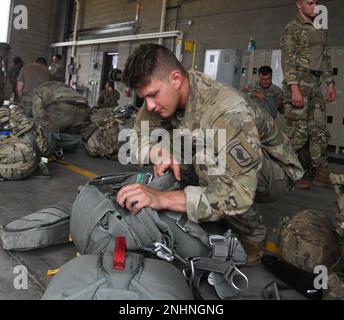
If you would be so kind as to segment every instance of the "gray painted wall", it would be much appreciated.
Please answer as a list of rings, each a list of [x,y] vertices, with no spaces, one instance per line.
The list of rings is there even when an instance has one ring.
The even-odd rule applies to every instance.
[[[295,0],[169,0],[165,26],[165,30],[180,30],[184,32],[185,39],[197,41],[196,64],[199,70],[203,70],[205,50],[211,48],[237,48],[246,49],[249,39],[252,35],[257,41],[258,49],[279,49],[279,40],[285,26],[296,14]],[[80,29],[94,28],[110,24],[134,20],[136,11],[136,0],[131,0],[85,0],[82,9],[82,17],[79,25]],[[344,46],[344,38],[342,34],[344,23],[344,9],[343,0],[325,0],[321,2],[329,8],[329,26],[330,30],[329,41],[329,46]],[[141,0],[140,33],[159,32],[162,0]],[[183,64],[189,69],[192,65],[192,53],[185,51]],[[170,48],[175,48],[170,40],[164,40],[164,44]]]
[[[234,48],[247,49],[249,39],[252,35],[256,40],[258,49],[278,49],[280,36],[285,26],[296,14],[295,0],[202,0],[176,1],[172,1],[176,6],[179,2],[181,6],[178,10],[178,20],[176,20],[177,14],[177,8],[168,10],[167,28],[172,29],[177,25],[177,29],[184,30],[186,39],[197,40],[198,44],[197,57],[197,64],[200,70],[203,70],[203,66],[205,50],[211,48]],[[320,2],[327,6],[329,11],[329,46],[344,46],[344,4],[343,0],[330,0]],[[188,52],[184,56],[184,64],[191,67],[192,56]],[[192,26],[188,25],[188,21],[192,21]]]
[[[56,22],[57,20],[57,10],[58,0],[14,0],[14,6],[19,5],[23,5],[27,7],[28,13],[28,30],[23,29],[19,30],[14,29],[12,24],[10,41],[12,48],[11,56],[21,56],[24,62],[31,62],[39,56],[44,57],[49,61],[51,56],[50,44],[56,40],[57,34]]]
[[[205,49],[237,48],[246,49],[251,36],[256,39],[258,49],[278,49],[280,36],[285,26],[296,14],[295,0],[168,0],[165,30],[180,30],[184,32],[184,39],[197,41],[196,64],[198,70],[203,71],[205,53]],[[13,48],[13,55],[20,55],[27,61],[33,60],[36,56],[41,55],[50,58],[52,51],[48,46],[57,40],[59,20],[58,0],[15,0],[15,4],[23,4],[28,7],[29,15],[29,30],[13,30],[11,44]],[[106,25],[120,23],[134,20],[136,12],[136,0],[82,0],[81,5],[81,16],[79,22],[79,30],[101,27]],[[127,42],[79,47],[76,53],[83,55],[82,72],[83,85],[87,85],[89,78],[100,79],[103,52],[112,51],[119,51],[119,67],[123,68],[127,56],[139,42]],[[344,25],[344,6],[343,0],[323,0],[322,4],[327,6],[329,10],[329,46],[344,47],[344,38],[342,34]],[[136,31],[142,33],[159,32],[162,0],[141,0],[140,28]],[[184,51],[183,58],[183,63],[186,68],[192,68],[192,52]],[[170,48],[174,48],[174,43],[170,40],[164,40],[164,44]],[[98,65],[98,69],[93,71],[94,60]],[[117,33],[111,36],[121,35]],[[75,25],[72,20],[71,26]],[[86,57],[88,53],[89,62]]]

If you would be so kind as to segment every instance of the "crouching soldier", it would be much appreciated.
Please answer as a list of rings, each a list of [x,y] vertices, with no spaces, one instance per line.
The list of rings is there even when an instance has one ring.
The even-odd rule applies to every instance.
[[[292,188],[293,182],[301,178],[304,172],[288,139],[277,127],[274,121],[267,113],[253,105],[255,102],[246,100],[243,94],[232,88],[226,87],[198,72],[187,72],[171,51],[162,46],[154,44],[146,44],[138,47],[128,59],[123,74],[123,81],[130,88],[136,90],[140,97],[145,98],[145,104],[138,113],[134,129],[140,136],[141,120],[149,121],[151,126],[159,127],[159,121],[169,125],[170,129],[188,129],[193,132],[196,128],[205,134],[207,129],[212,129],[216,132],[214,140],[219,138],[217,132],[221,129],[225,129],[225,160],[223,173],[219,174],[209,174],[214,159],[207,159],[201,164],[197,164],[197,156],[193,155],[192,164],[198,179],[196,186],[188,185],[183,190],[162,192],[158,192],[139,184],[130,185],[121,189],[117,196],[118,203],[136,215],[143,207],[150,207],[159,210],[171,210],[187,214],[188,219],[198,223],[210,221],[220,221],[224,223],[239,235],[248,256],[248,266],[258,265],[263,254],[266,231],[262,218],[255,209],[255,202],[268,202],[277,200]],[[161,143],[149,146],[150,161],[155,163],[155,175],[160,176],[167,170],[172,169],[178,181],[182,176],[182,170],[175,154],[169,154],[169,150],[163,150]],[[141,152],[148,145],[140,144]]]

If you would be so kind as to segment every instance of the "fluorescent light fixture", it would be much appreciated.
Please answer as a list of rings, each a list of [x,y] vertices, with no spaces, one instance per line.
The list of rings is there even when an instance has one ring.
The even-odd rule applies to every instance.
[[[0,42],[7,42],[8,40],[8,32],[10,15],[11,5],[12,0],[1,0],[0,3]]]

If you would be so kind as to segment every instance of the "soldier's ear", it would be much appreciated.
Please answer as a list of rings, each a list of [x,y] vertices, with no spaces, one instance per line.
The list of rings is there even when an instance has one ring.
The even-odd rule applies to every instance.
[[[170,74],[170,79],[171,83],[175,86],[176,89],[180,89],[183,80],[183,76],[180,70],[173,70]]]

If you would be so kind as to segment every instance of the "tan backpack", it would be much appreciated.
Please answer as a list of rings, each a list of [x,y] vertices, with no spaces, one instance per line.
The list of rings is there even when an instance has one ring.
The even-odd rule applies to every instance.
[[[13,137],[0,142],[0,177],[4,179],[11,180],[16,180],[23,179],[27,177],[33,173],[37,167],[39,162],[39,158],[34,149],[31,142],[27,139],[22,137]]]

